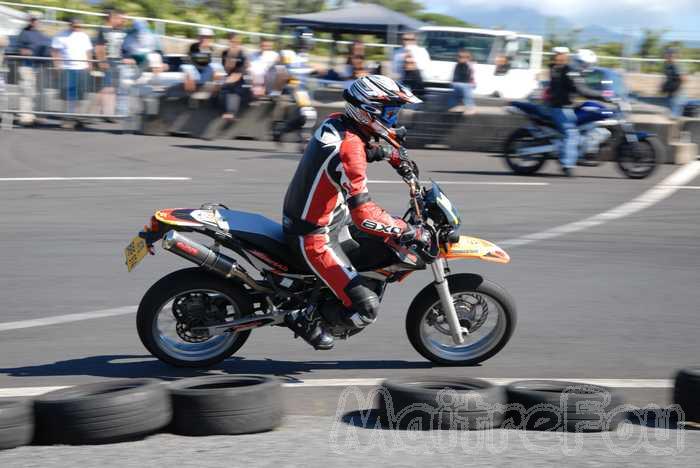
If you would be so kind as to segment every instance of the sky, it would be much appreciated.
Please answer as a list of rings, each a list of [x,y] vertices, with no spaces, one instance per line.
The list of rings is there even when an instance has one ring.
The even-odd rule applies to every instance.
[[[464,8],[495,9],[511,6],[534,9],[545,15],[562,16],[581,26],[593,24],[602,26],[621,32],[642,28],[669,29],[700,39],[700,0],[490,0],[486,2],[482,0],[423,0],[427,10],[463,17],[467,15],[458,13],[457,9]]]

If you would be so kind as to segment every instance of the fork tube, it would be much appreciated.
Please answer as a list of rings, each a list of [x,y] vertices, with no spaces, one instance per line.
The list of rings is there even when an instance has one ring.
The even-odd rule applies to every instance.
[[[435,280],[435,286],[439,296],[444,314],[450,327],[453,341],[458,345],[464,343],[463,333],[468,333],[468,330],[462,328],[459,321],[450,292],[448,283],[445,277],[444,266],[444,259],[438,258],[431,265]]]

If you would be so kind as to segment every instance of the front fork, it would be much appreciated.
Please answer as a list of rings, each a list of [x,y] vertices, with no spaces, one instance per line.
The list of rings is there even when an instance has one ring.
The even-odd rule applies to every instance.
[[[442,307],[443,313],[450,327],[451,335],[453,340],[456,345],[460,345],[464,343],[464,335],[468,335],[469,331],[465,328],[461,327],[459,320],[449,288],[448,282],[445,276],[445,269],[446,267],[444,258],[437,258],[431,265],[435,280],[435,285]]]

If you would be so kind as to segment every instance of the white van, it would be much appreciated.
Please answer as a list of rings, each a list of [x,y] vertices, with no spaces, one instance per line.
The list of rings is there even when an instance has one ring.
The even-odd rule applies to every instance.
[[[462,47],[472,53],[476,85],[475,94],[485,96],[498,96],[510,99],[523,99],[538,87],[538,76],[542,67],[543,40],[541,36],[520,34],[509,31],[451,27],[426,26],[420,29],[420,44],[426,48],[433,64],[424,77],[425,82],[446,84],[451,82],[458,52]],[[507,56],[510,66],[507,73],[496,75],[496,61],[499,56]]]

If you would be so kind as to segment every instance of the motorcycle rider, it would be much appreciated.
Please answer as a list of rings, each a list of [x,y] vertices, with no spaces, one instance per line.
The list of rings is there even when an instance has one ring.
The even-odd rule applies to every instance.
[[[409,225],[402,220],[391,216],[372,200],[368,192],[366,171],[368,162],[386,159],[386,151],[378,144],[380,137],[393,147],[389,161],[397,170],[408,161],[402,155],[401,145],[403,130],[395,128],[400,109],[405,105],[421,102],[409,89],[389,78],[381,75],[372,75],[358,78],[342,93],[346,103],[344,112],[332,114],[320,125],[309,142],[286,194],[284,202],[284,229],[290,245],[306,262],[314,273],[320,277],[342,303],[347,324],[355,328],[362,328],[374,322],[379,308],[379,299],[376,293],[366,286],[340,247],[339,237],[342,229],[352,222],[361,230],[386,240],[392,239],[404,244],[424,246],[430,242],[430,233],[419,227]],[[288,316],[287,326],[317,349],[330,349],[333,345],[333,337],[320,322],[318,315],[300,312]]]
[[[576,66],[570,66],[569,49],[565,47],[556,47],[552,50],[555,54],[550,69],[550,80],[546,95],[546,99],[550,109],[550,115],[557,128],[564,136],[562,142],[563,148],[560,152],[560,159],[563,173],[567,176],[572,176],[572,169],[576,165],[579,154],[579,132],[577,126],[577,117],[572,107],[573,99],[577,94],[587,98],[609,101],[603,94],[587,86],[581,73],[596,61],[595,53],[589,50],[580,50],[576,56]]]

